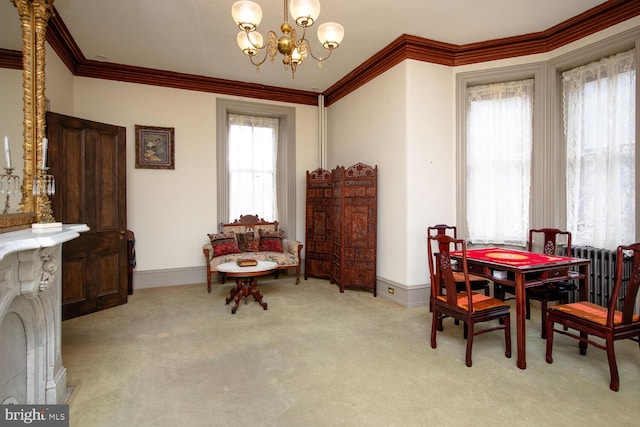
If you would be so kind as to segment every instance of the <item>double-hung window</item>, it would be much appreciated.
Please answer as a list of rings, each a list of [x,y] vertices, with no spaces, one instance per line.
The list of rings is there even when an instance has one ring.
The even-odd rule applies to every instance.
[[[229,218],[238,218],[241,214],[253,213],[268,221],[274,221],[278,219],[277,211],[276,170],[277,150],[279,122],[278,118],[260,117],[234,114],[230,114],[228,120],[228,149],[229,183]]]
[[[466,189],[466,220],[469,241],[478,244],[500,244],[523,245],[528,238],[533,125],[534,79],[522,80],[467,87],[466,92]]]
[[[296,232],[296,149],[295,108],[268,104],[218,98],[216,105],[216,199],[217,223],[233,221],[241,215],[256,215],[268,221],[278,220],[279,227],[292,235]]]
[[[565,135],[567,151],[566,169],[567,227],[571,232],[574,245],[587,245],[601,248],[614,249],[619,245],[635,242],[635,177],[636,77],[635,50],[628,51],[564,72],[562,78]]]

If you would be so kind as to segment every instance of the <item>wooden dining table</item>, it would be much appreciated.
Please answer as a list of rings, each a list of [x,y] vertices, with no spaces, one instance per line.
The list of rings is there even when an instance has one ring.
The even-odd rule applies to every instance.
[[[492,247],[467,250],[467,264],[469,273],[480,276],[499,284],[515,287],[517,351],[517,366],[521,369],[526,369],[526,331],[525,326],[526,288],[538,286],[548,283],[566,280],[577,280],[579,288],[579,300],[588,300],[588,281],[590,260],[586,259],[548,255],[518,250]],[[451,252],[451,258],[461,263],[462,259],[461,251]]]

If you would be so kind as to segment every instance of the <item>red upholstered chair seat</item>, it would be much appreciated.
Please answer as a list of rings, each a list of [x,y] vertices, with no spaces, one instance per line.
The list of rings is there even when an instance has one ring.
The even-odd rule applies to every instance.
[[[579,302],[561,305],[551,308],[565,312],[601,325],[606,325],[608,312],[607,308],[597,305],[587,301],[581,301]],[[622,312],[617,310],[614,313],[614,325],[618,325],[622,323]],[[640,315],[633,315],[633,322],[640,320]]]
[[[483,294],[472,292],[472,300],[473,312],[477,312],[500,307],[509,307],[504,302]],[[467,292],[462,292],[457,294],[457,305],[464,310],[469,310]],[[440,295],[436,298],[443,302],[447,301],[446,295]]]

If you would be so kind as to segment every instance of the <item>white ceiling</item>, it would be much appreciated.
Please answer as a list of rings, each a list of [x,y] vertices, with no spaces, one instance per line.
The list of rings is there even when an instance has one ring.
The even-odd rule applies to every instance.
[[[604,2],[600,0],[398,0],[391,1],[357,0],[321,0],[321,13],[309,36],[315,55],[325,56],[315,34],[317,25],[329,21],[339,22],[345,27],[345,37],[341,45],[319,69],[315,61],[308,61],[299,67],[294,80],[290,72],[284,71],[279,59],[272,64],[267,60],[257,72],[238,48],[235,41],[238,30],[231,17],[231,0],[55,0],[54,5],[86,59],[97,60],[205,76],[318,92],[322,92],[401,35],[407,34],[453,44],[464,44],[543,31]],[[19,49],[20,39],[16,10],[9,0],[0,0],[0,47]],[[264,34],[269,30],[278,31],[283,19],[283,2],[274,0],[254,0],[263,7],[263,20],[258,29]]]

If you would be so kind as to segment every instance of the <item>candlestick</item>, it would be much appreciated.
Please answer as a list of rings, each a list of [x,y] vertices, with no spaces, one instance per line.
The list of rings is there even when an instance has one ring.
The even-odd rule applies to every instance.
[[[8,136],[5,136],[4,139],[5,158],[6,162],[6,168],[10,169],[11,167],[12,169],[11,162],[9,140]]]
[[[42,143],[42,153],[43,157],[42,160],[42,167],[43,169],[46,168],[47,152],[48,144],[48,140],[47,138],[43,138]]]
[[[18,194],[20,187],[20,178],[12,174],[14,169],[10,168],[4,168],[5,173],[0,176],[0,194],[6,195],[4,209],[2,210],[2,214],[6,214],[9,213],[10,207],[10,196]]]

